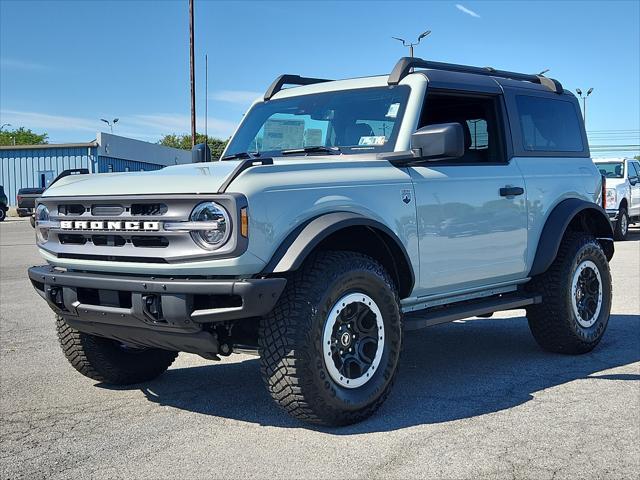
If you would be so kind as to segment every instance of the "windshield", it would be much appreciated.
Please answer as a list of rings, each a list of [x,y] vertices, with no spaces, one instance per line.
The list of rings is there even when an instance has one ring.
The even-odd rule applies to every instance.
[[[623,162],[610,162],[606,163],[597,163],[597,166],[601,174],[608,178],[623,178],[623,172],[624,174],[623,166]]]
[[[303,149],[311,147],[338,147],[342,151],[357,153],[393,151],[410,90],[408,86],[396,86],[348,90],[305,95],[258,103],[251,109],[225,152],[225,156],[248,152],[266,155],[278,155],[284,150]],[[323,153],[321,148],[316,152]]]

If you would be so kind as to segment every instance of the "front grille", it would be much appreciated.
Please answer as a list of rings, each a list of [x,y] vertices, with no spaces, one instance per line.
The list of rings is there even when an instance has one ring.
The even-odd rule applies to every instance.
[[[58,213],[65,216],[70,215],[83,215],[86,210],[85,206],[81,204],[62,204],[58,206]]]
[[[164,215],[168,209],[166,204],[160,203],[137,203],[131,205],[131,215],[137,216],[138,215],[148,216],[151,215]]]
[[[122,215],[125,211],[125,207],[121,205],[92,205],[91,210],[91,214],[94,216],[118,216]]]
[[[118,255],[117,256],[111,255],[103,255],[83,254],[59,253],[58,258],[68,259],[91,260],[100,261],[119,262],[142,263],[168,263],[165,258],[153,257],[126,256]]]
[[[164,222],[188,221],[194,206],[212,197],[205,195],[166,196],[131,196],[44,198],[40,201],[49,208],[51,221],[67,222],[64,227],[53,228],[49,231],[48,240],[39,246],[60,259],[69,259],[140,263],[170,263],[196,260],[212,255],[196,244],[189,232],[163,230]],[[233,211],[234,204],[227,199],[226,207]],[[71,221],[74,229],[67,228]],[[129,223],[140,227],[127,227]]]

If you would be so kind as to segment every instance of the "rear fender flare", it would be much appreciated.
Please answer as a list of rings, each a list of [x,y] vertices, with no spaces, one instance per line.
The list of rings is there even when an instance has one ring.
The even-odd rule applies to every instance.
[[[613,257],[614,252],[613,239],[613,230],[607,213],[600,205],[578,199],[566,199],[558,204],[552,211],[548,217],[543,228],[529,276],[539,275],[547,270],[556,258],[562,240],[571,222],[579,216],[589,219],[588,225],[583,226],[596,237],[602,246],[609,261]]]

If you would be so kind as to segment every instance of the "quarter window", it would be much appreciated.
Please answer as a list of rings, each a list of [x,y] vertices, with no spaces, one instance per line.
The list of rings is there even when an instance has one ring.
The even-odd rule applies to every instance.
[[[517,95],[516,100],[520,122],[524,150],[540,152],[580,152],[584,150],[581,125],[578,114],[572,102],[533,96]]]

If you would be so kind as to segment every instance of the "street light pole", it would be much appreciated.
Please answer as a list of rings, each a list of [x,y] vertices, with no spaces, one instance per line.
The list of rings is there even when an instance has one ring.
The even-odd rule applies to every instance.
[[[113,127],[119,120],[119,118],[115,118],[111,121],[107,120],[108,119],[101,118],[100,120],[106,123],[110,128],[110,133],[113,134]]]
[[[594,88],[589,88],[589,90],[583,96],[583,92],[580,88],[576,88],[576,92],[582,100],[583,106],[583,120],[585,124],[585,129],[586,127],[586,116],[587,112],[586,107],[586,103],[587,97],[589,97],[592,92],[593,92]]]
[[[414,56],[414,46],[415,46],[419,45],[422,39],[428,36],[431,32],[432,31],[428,30],[419,35],[416,42],[408,42],[405,40],[401,38],[397,37],[393,37],[391,38],[402,42],[404,47],[409,47],[409,53],[411,58],[415,57]]]
[[[196,140],[196,117],[195,94],[195,75],[194,42],[194,9],[193,0],[189,0],[189,31],[190,53],[190,78],[191,100],[191,128],[192,148],[195,144]]]

